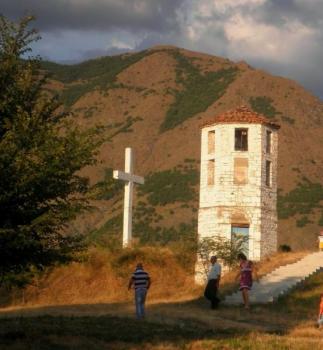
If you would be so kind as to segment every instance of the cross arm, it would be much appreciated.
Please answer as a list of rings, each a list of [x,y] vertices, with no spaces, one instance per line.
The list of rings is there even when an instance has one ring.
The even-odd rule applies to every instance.
[[[113,173],[113,178],[120,180],[137,183],[140,184],[144,184],[144,178],[140,176],[134,175],[117,170],[114,170]]]

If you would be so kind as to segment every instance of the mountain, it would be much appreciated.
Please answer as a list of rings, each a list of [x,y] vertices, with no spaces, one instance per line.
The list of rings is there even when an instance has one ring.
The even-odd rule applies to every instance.
[[[314,248],[318,231],[323,228],[323,182],[322,178],[323,162],[323,103],[292,80],[271,75],[265,71],[254,69],[244,62],[235,63],[227,59],[168,46],[158,46],[142,52],[94,59],[75,65],[61,65],[43,61],[43,67],[50,75],[48,90],[60,94],[66,108],[72,112],[72,116],[82,128],[104,125],[106,141],[100,149],[98,166],[83,170],[95,185],[94,202],[97,209],[85,214],[72,224],[72,230],[86,234],[92,240],[107,244],[120,238],[122,223],[122,207],[123,185],[112,179],[112,169],[124,169],[124,148],[130,146],[135,149],[135,173],[146,177],[146,185],[136,187],[134,217],[134,234],[143,242],[166,244],[196,234],[200,148],[200,126],[214,116],[241,105],[246,105],[281,125],[279,133],[279,173],[278,186],[279,244],[286,244],[295,249]]]

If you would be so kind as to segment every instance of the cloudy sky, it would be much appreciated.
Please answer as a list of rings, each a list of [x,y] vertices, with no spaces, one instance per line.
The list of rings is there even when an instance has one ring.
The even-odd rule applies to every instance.
[[[289,77],[298,81],[318,96],[323,97],[323,4],[323,0],[0,0],[0,13],[12,19],[18,18],[25,13],[35,14],[37,18],[35,25],[40,31],[43,39],[34,47],[34,51],[45,58],[61,62],[73,62],[108,54],[114,54],[126,51],[143,49],[157,44],[170,44],[189,49],[226,57],[236,61],[243,60],[256,67],[264,69],[274,74]]]

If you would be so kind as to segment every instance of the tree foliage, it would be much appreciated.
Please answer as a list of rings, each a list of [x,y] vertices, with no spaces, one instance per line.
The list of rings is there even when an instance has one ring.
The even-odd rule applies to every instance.
[[[203,273],[208,274],[209,265],[210,259],[212,255],[216,255],[223,263],[225,265],[230,269],[237,263],[238,259],[237,257],[239,253],[245,253],[245,245],[247,241],[247,237],[240,235],[233,235],[231,239],[220,236],[205,237],[199,240],[197,248],[198,258],[202,265]]]
[[[26,272],[70,258],[72,251],[78,247],[76,240],[64,234],[64,228],[67,222],[87,206],[85,195],[89,187],[88,179],[80,174],[81,168],[95,163],[95,153],[99,142],[99,133],[95,130],[81,131],[63,111],[56,97],[46,93],[46,77],[40,67],[40,58],[30,56],[31,52],[30,44],[40,39],[37,32],[29,27],[33,17],[25,17],[17,23],[12,22],[1,15],[0,20],[0,209],[1,213],[0,224],[0,283],[11,276]]]

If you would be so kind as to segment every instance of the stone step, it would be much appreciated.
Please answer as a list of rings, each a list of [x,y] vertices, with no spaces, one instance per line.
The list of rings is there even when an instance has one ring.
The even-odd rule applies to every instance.
[[[290,290],[310,276],[323,268],[323,252],[317,252],[308,255],[295,263],[283,266],[277,268],[270,273],[261,278],[259,282],[255,282],[251,291],[250,292],[250,303],[265,303],[272,302],[279,297],[289,292]],[[227,304],[241,304],[242,301],[241,292],[235,292],[225,298],[224,303]]]

